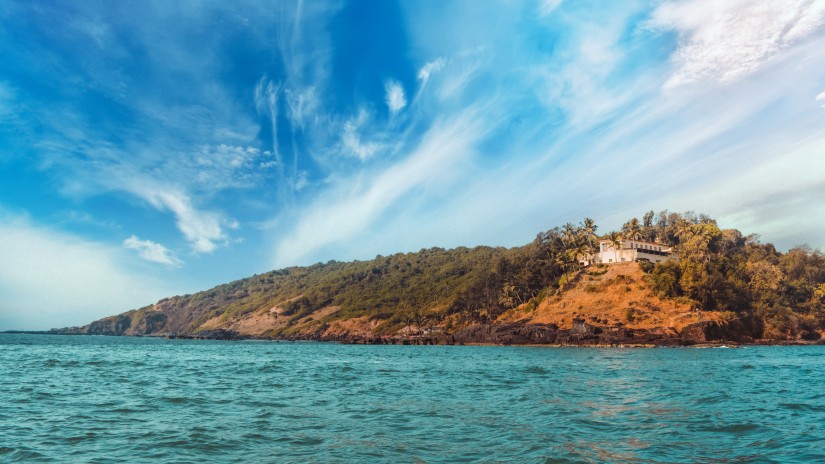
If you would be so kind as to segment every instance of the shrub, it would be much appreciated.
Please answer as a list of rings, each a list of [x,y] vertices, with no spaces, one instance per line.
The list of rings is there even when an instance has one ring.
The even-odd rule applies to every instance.
[[[676,297],[681,295],[681,288],[679,284],[681,276],[681,267],[676,263],[671,261],[657,265],[649,276],[648,279],[655,293],[661,297]]]
[[[643,259],[638,259],[637,261],[641,270],[646,274],[648,274],[652,273],[655,268],[655,264],[646,259],[642,258]]]

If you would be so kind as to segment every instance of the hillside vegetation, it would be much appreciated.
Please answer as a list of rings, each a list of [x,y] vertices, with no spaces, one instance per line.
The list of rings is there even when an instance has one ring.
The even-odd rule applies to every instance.
[[[677,334],[686,327],[697,323],[732,324],[744,339],[819,340],[825,327],[825,256],[805,245],[780,254],[771,244],[761,244],[757,235],[744,235],[736,230],[721,230],[713,219],[703,215],[650,211],[640,220],[631,218],[620,231],[598,236],[596,224],[590,219],[541,232],[529,245],[510,249],[485,247],[446,249],[436,248],[347,263],[335,262],[282,269],[225,284],[203,292],[164,299],[156,304],[60,332],[139,335],[197,335],[220,331],[264,338],[340,339],[344,335],[352,337],[411,337],[434,333],[450,334],[475,325],[518,324],[549,324],[562,330],[581,320],[594,327],[628,327]],[[625,238],[660,242],[674,247],[681,259],[653,265],[647,262],[582,267],[581,261],[597,249],[600,237],[613,241]]]

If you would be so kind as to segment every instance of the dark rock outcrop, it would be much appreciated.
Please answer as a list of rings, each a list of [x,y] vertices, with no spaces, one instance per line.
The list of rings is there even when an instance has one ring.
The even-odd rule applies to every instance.
[[[138,335],[142,335],[162,332],[169,317],[165,313],[158,311],[151,311],[149,312],[145,312],[133,318],[131,329],[132,333]]]
[[[168,338],[187,339],[210,340],[241,340],[248,339],[251,337],[240,334],[236,331],[224,329],[213,329],[211,330],[205,330],[194,333],[173,333],[165,335]]]
[[[704,321],[688,325],[679,332],[679,338],[686,342],[686,344],[698,344],[712,342],[729,341],[739,343],[749,343],[755,341],[754,326],[745,320],[739,319],[727,322]]]
[[[132,322],[132,317],[128,314],[123,314],[121,315],[113,316],[92,322],[92,323],[85,327],[84,333],[91,335],[124,335],[131,326]]]
[[[509,345],[514,344],[556,344],[560,332],[556,324],[504,324],[500,325],[486,324],[480,324],[464,328],[449,336],[452,343],[461,344],[468,344],[472,343]]]

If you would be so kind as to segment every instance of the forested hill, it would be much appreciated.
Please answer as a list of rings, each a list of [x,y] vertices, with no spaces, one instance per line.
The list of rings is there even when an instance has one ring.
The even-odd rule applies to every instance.
[[[541,232],[531,244],[511,249],[486,247],[446,249],[436,248],[349,263],[335,262],[283,269],[229,283],[195,294],[168,298],[146,307],[96,321],[84,327],[55,330],[64,333],[195,336],[249,336],[263,338],[345,340],[386,338],[399,339],[466,337],[480,326],[489,334],[506,324],[512,332],[513,326],[542,322],[544,331],[560,330],[586,337],[609,332],[632,338],[642,334],[684,339],[688,322],[705,326],[704,332],[743,340],[766,339],[774,340],[819,339],[825,326],[825,258],[821,252],[802,246],[781,254],[773,245],[760,243],[759,238],[730,229],[721,231],[714,220],[704,215],[652,212],[628,221],[621,230],[599,235],[597,225],[590,219]],[[624,265],[598,265],[583,269],[579,261],[598,249],[599,238],[648,240],[674,246],[680,257],[678,261]],[[578,309],[565,319],[549,307]],[[539,335],[525,335],[518,339],[532,340]],[[618,320],[616,310],[626,315]]]

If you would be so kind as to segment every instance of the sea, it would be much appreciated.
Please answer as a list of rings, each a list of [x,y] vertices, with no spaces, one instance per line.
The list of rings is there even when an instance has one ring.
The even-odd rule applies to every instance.
[[[587,348],[476,346],[374,346],[300,342],[171,340],[156,338],[14,334],[0,334],[0,462],[303,463],[602,463],[825,463],[825,346],[713,348]]]

